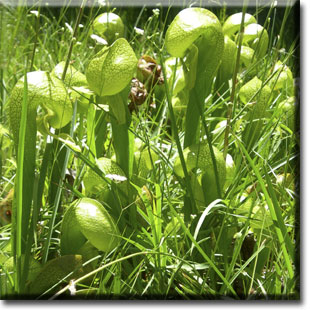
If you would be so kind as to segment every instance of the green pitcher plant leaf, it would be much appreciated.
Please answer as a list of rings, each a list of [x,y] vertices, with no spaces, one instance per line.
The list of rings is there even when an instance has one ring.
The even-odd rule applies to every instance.
[[[61,228],[61,246],[63,253],[70,254],[76,254],[77,252],[87,240],[98,250],[108,252],[114,249],[118,245],[120,240],[118,227],[108,212],[101,203],[96,200],[88,198],[82,198],[75,202],[69,207],[64,216]]]

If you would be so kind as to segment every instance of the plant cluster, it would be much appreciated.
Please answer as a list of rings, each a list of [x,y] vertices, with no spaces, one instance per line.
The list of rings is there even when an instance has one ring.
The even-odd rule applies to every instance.
[[[258,24],[259,10],[252,14],[246,13],[246,6],[239,12],[219,18],[207,8],[195,7],[181,9],[168,26],[162,10],[154,9],[144,25],[144,29],[138,28],[143,8],[134,27],[125,23],[121,13],[111,9],[103,13],[93,9],[88,12],[90,22],[81,25],[84,8],[80,8],[74,24],[65,22],[70,34],[62,34],[62,43],[68,41],[67,49],[56,54],[59,27],[66,19],[66,10],[61,13],[58,21],[48,19],[44,12],[21,8],[11,11],[0,8],[8,21],[18,12],[19,22],[23,23],[24,12],[35,15],[35,41],[25,66],[11,66],[17,69],[17,80],[10,80],[2,67],[1,72],[8,85],[2,93],[3,118],[8,120],[9,126],[0,126],[0,142],[3,148],[0,187],[2,193],[10,193],[0,203],[1,236],[0,255],[2,298],[147,298],[181,299],[204,298],[294,298],[298,295],[298,203],[296,158],[298,154],[298,95],[294,77],[294,54],[298,41],[285,50],[281,45],[284,28],[292,8],[287,6],[278,37],[275,28],[277,6],[270,6],[265,24]],[[50,21],[51,42],[43,43],[38,24],[44,19]],[[38,60],[45,45],[46,51],[48,66]]]

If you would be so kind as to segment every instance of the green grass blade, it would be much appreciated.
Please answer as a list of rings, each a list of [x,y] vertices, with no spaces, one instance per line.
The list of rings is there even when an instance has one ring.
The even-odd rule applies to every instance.
[[[95,118],[96,110],[94,105],[90,105],[87,112],[87,144],[89,148],[91,156],[92,154],[93,156],[91,157],[94,162],[97,157],[97,150],[95,142],[95,123],[96,125]]]
[[[47,141],[43,157],[38,183],[36,199],[34,199],[34,212],[33,216],[34,220],[34,223],[37,223],[38,216],[40,211],[40,209],[42,206],[42,199],[45,186],[45,180],[47,175],[47,171],[50,164],[51,158],[52,148],[53,144]]]
[[[189,238],[199,252],[207,262],[221,279],[233,295],[237,298],[239,298],[238,297],[234,289],[214,263],[203,250],[192,235],[186,226],[181,218],[171,205],[170,203],[169,205],[170,209],[173,214],[178,220],[181,225],[184,232]]]
[[[191,210],[184,209],[185,213],[188,217],[191,212],[197,213],[197,208],[194,197],[193,191],[191,186],[190,181],[189,175],[187,170],[183,153],[178,133],[178,129],[176,124],[176,120],[173,109],[172,104],[171,92],[172,92],[169,88],[168,82],[166,77],[167,77],[165,68],[162,53],[160,56],[160,62],[163,70],[164,82],[166,93],[169,112],[171,117],[172,131],[173,137],[175,141],[177,148],[178,153],[184,174],[185,178],[187,195],[188,196],[184,198],[190,198],[190,204]],[[176,72],[174,72],[174,78],[175,80],[175,76]]]
[[[60,202],[63,186],[62,186],[65,176],[69,159],[70,152],[71,152],[69,148],[64,148],[65,152],[65,156],[60,177],[59,179],[59,183],[57,189],[53,206],[53,209],[51,218],[49,222],[49,226],[48,233],[47,237],[45,241],[43,255],[42,260],[44,263],[47,262],[48,258],[49,251],[50,245],[51,240],[54,229],[55,222]],[[73,132],[75,121],[76,115],[77,103],[75,103],[74,112],[72,118],[72,122],[70,132],[70,136],[72,137],[73,136]]]
[[[16,205],[16,209],[15,215],[13,218],[13,223],[15,230],[15,238],[13,246],[14,255],[16,267],[15,281],[14,281],[16,293],[20,293],[21,289],[21,278],[22,268],[21,264],[23,237],[25,233],[24,228],[22,224],[23,212],[23,197],[24,192],[23,189],[24,167],[25,140],[26,135],[27,115],[28,94],[27,75],[25,72],[24,79],[24,87],[22,108],[21,117],[20,127],[19,132],[19,139],[17,161],[17,170],[15,190],[16,192],[15,197]]]
[[[294,278],[294,273],[292,264],[290,258],[293,260],[293,246],[291,243],[290,239],[287,239],[287,243],[285,243],[284,236],[287,236],[286,228],[283,221],[282,216],[278,209],[274,205],[266,187],[262,176],[257,167],[254,163],[246,149],[243,145],[241,141],[239,141],[238,137],[235,137],[238,145],[242,152],[245,156],[256,176],[263,192],[265,196],[266,201],[268,205],[272,219],[275,225],[275,230],[278,237],[279,241],[281,247],[288,271],[290,279]]]
[[[35,174],[35,157],[36,149],[35,145],[36,137],[35,111],[28,110],[28,92],[27,75],[25,71],[24,80],[24,86],[22,108],[21,119],[19,133],[19,139],[17,159],[16,195],[16,203],[15,216],[13,210],[13,219],[15,218],[16,222],[13,221],[16,232],[13,250],[16,245],[15,259],[16,257],[16,278],[17,292],[21,293],[27,280],[22,276],[27,274],[28,265],[27,264],[31,247],[27,243],[29,240],[32,233],[32,227],[29,223],[32,206],[33,187]],[[22,254],[24,254],[24,258],[22,262]]]

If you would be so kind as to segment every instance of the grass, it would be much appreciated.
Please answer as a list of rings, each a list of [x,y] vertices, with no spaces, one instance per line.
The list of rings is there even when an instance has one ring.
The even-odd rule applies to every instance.
[[[247,67],[242,64],[238,35],[235,39],[238,51],[234,71],[229,83],[220,83],[220,77],[213,81],[210,92],[201,100],[194,91],[184,92],[181,103],[189,96],[192,109],[176,109],[175,101],[180,94],[173,91],[172,86],[179,78],[178,66],[192,66],[192,62],[179,58],[170,77],[165,63],[169,55],[164,44],[167,28],[181,8],[171,7],[145,8],[109,8],[121,17],[125,25],[125,36],[138,58],[146,54],[155,59],[162,69],[163,83],[155,85],[144,83],[149,93],[144,104],[131,114],[127,108],[129,87],[109,100],[93,95],[84,95],[87,108],[82,111],[77,100],[73,101],[74,111],[71,122],[66,127],[52,131],[49,135],[37,131],[35,145],[32,150],[35,161],[35,170],[29,163],[24,138],[27,134],[28,83],[25,78],[19,141],[17,150],[9,127],[8,110],[9,99],[15,83],[28,72],[38,70],[51,71],[61,60],[85,74],[90,58],[102,48],[91,37],[93,19],[108,8],[90,7],[16,7],[0,6],[0,30],[1,45],[0,79],[0,169],[0,210],[4,209],[4,198],[11,188],[15,188],[12,223],[0,227],[0,299],[24,298],[31,299],[83,298],[96,299],[266,299],[299,299],[299,194],[298,187],[299,129],[297,112],[293,128],[279,103],[291,96],[285,87],[277,91],[275,76],[279,79],[282,71],[272,73],[278,60],[290,68],[295,79],[299,76],[298,39],[294,30],[294,16],[298,7],[261,7],[225,8],[220,6],[211,8],[222,24],[229,15],[241,11],[253,14],[269,33],[268,48],[264,56]],[[53,260],[61,262],[61,225],[64,213],[77,198],[90,197],[98,200],[109,212],[119,227],[121,242],[109,254],[93,248],[89,252],[73,253],[75,260],[82,254],[83,262],[75,269],[71,266],[56,266],[54,272],[41,267]],[[183,153],[192,137],[197,144],[208,143],[213,164],[214,186],[217,198],[209,204],[204,203],[209,186],[206,182],[206,172],[189,168]],[[100,156],[110,158],[119,164],[127,178],[125,187],[110,179],[95,163]],[[226,177],[225,187],[221,188],[213,147],[233,159],[234,167]],[[265,86],[271,87],[264,114],[257,125],[252,125],[251,102],[261,97]],[[83,179],[86,169],[93,169],[108,191],[86,192]],[[240,101],[240,89],[255,76],[262,80],[262,84],[245,105]],[[63,273],[40,294],[31,294],[31,283],[38,277],[52,278],[61,269]],[[112,101],[123,109],[126,121],[120,125],[115,111],[106,109]],[[185,177],[181,178],[174,170],[174,163],[179,157]],[[146,150],[147,160],[142,158],[142,146]],[[226,126],[216,127],[221,121],[226,121]],[[38,112],[41,116],[45,109],[39,107]],[[298,87],[294,90],[298,101]],[[65,69],[62,79],[69,73]],[[199,195],[199,185],[204,188]]]

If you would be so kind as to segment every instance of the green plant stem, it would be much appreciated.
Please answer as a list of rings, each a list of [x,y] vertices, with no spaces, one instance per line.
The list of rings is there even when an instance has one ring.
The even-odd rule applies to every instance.
[[[127,99],[129,91],[126,88],[122,93],[112,96],[108,96],[109,106],[119,111],[123,111],[122,116],[118,115],[112,110],[112,114],[115,115],[111,117],[113,144],[116,157],[116,161],[124,172],[127,178],[129,178],[132,172],[133,158],[133,153],[131,147],[132,134],[129,129],[131,122],[131,116],[128,109],[127,104]]]
[[[164,83],[166,91],[168,107],[171,119],[172,129],[172,134],[175,140],[182,167],[184,173],[187,191],[187,195],[188,194],[190,199],[191,211],[193,212],[197,212],[197,207],[195,201],[194,196],[190,182],[190,178],[187,170],[185,161],[181,144],[179,139],[177,126],[175,117],[172,105],[171,96],[171,90],[170,90],[167,82],[166,73],[165,67],[163,61],[162,54],[160,54],[160,62],[162,67],[164,79]],[[175,71],[174,69],[174,73],[173,82],[175,79],[176,69]],[[189,211],[185,209],[185,214]],[[175,68],[177,66],[177,62],[176,64]]]
[[[47,237],[45,243],[42,260],[43,263],[46,263],[48,259],[49,250],[52,234],[54,230],[54,227],[57,214],[60,202],[62,191],[63,180],[64,180],[66,172],[69,159],[70,151],[71,153],[70,149],[65,148],[65,156],[59,181],[53,207],[53,211],[52,216],[49,222],[49,228]],[[77,102],[75,102],[74,113],[73,113],[71,129],[70,130],[70,134],[71,138],[73,136],[75,120],[76,116]]]
[[[145,251],[144,252],[140,252],[132,254],[129,255],[115,260],[100,267],[81,277],[74,281],[75,285],[76,284],[88,278],[93,275],[94,275],[112,265],[132,258],[136,256],[151,254],[153,254],[149,252]],[[49,300],[52,300],[59,296],[67,290],[69,289],[70,285],[71,284],[69,284],[52,296]]]
[[[82,4],[81,4],[74,29],[71,42],[69,48],[68,53],[63,71],[62,78],[60,78],[64,81],[69,64],[71,57],[72,52],[74,43],[76,42],[76,36],[78,28],[83,12],[84,7],[86,2],[86,0],[83,0]]]
[[[39,3],[38,12],[37,10],[38,14],[36,17],[35,36],[35,40],[32,53],[30,64],[30,71],[32,71],[34,62],[35,55],[38,41],[38,35],[40,28],[40,20],[41,2],[43,0],[40,0]]]
[[[222,195],[219,181],[219,177],[218,172],[217,165],[213,148],[209,130],[205,120],[203,116],[203,113],[202,108],[197,100],[194,100],[195,102],[196,107],[198,111],[201,116],[202,122],[206,137],[207,137],[207,141],[210,152],[211,158],[215,176],[216,182],[216,186],[218,194],[218,196],[220,199]],[[195,91],[194,94],[196,94]]]
[[[228,142],[229,144],[228,138],[230,130],[230,124],[232,116],[233,106],[235,103],[235,93],[237,81],[237,74],[239,70],[240,62],[241,48],[243,39],[244,29],[244,23],[247,5],[247,0],[244,1],[244,2],[242,14],[242,18],[240,26],[239,38],[237,54],[237,57],[234,70],[233,73],[231,94],[227,112],[227,122],[225,130],[224,141],[224,147],[223,154],[225,162],[228,150]]]
[[[294,278],[294,273],[290,258],[290,256],[293,261],[294,253],[294,248],[287,234],[286,228],[279,208],[275,207],[270,196],[262,178],[262,177],[242,143],[237,137],[235,137],[238,144],[253,170],[257,178],[263,192],[265,196],[266,201],[268,205],[272,219],[275,225],[275,230],[281,247],[288,271],[290,279]]]
[[[24,171],[24,162],[26,129],[27,121],[28,88],[27,81],[27,72],[25,72],[24,77],[24,88],[22,108],[21,116],[21,120],[19,132],[19,140],[17,162],[18,170],[17,168],[16,185],[16,213],[15,217],[16,221],[13,220],[14,225],[15,229],[15,234],[12,235],[16,237],[13,243],[13,253],[15,252],[14,258],[16,268],[15,279],[15,289],[18,294],[20,293],[22,284],[22,256],[24,244],[23,237],[27,239],[27,230],[24,229],[23,220],[23,213],[24,191]]]

